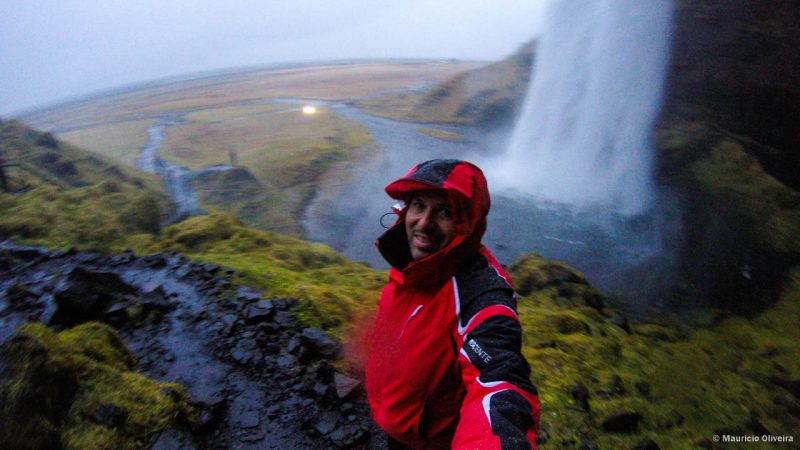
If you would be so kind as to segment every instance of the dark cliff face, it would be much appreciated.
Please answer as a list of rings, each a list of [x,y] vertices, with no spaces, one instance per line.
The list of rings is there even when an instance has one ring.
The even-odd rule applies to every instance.
[[[761,1],[749,0],[676,0],[673,42],[662,115],[656,130],[656,138],[659,154],[658,181],[663,187],[680,195],[684,206],[685,240],[682,265],[686,284],[716,305],[740,311],[754,312],[766,305],[778,290],[787,268],[800,263],[800,196],[797,191],[800,186],[800,57],[800,3],[794,0]]]
[[[748,149],[771,175],[794,189],[800,188],[800,178],[797,174],[800,167],[800,3],[796,0],[775,0],[766,2],[754,0],[677,0],[672,51],[664,116],[678,115],[689,120],[705,120],[733,133],[751,138],[755,144]]]

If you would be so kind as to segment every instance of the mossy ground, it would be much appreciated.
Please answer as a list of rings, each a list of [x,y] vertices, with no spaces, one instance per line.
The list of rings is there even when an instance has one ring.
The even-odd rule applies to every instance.
[[[548,446],[574,448],[580,444],[583,432],[601,448],[633,448],[645,438],[653,439],[661,448],[697,448],[712,444],[714,434],[754,434],[793,435],[800,424],[797,413],[800,402],[790,391],[791,381],[800,378],[800,364],[795,356],[800,353],[800,331],[792,324],[800,314],[800,269],[792,272],[782,298],[758,315],[749,319],[728,313],[718,313],[713,324],[700,328],[687,327],[671,317],[656,323],[633,323],[631,335],[608,319],[614,312],[606,307],[602,314],[573,293],[587,287],[571,282],[561,283],[542,274],[552,273],[550,263],[512,266],[512,276],[518,279],[532,278],[538,280],[537,286],[519,300],[520,317],[524,325],[523,353],[532,366],[532,379],[540,390],[542,406],[542,426],[549,440]],[[602,421],[615,412],[635,411],[642,416],[637,433],[611,433],[602,431]],[[576,385],[583,385],[588,391],[589,411],[585,411],[571,393]]]
[[[33,417],[13,417],[22,428],[18,436],[9,438],[21,445],[29,445],[37,440],[37,434],[44,431],[29,426],[46,425],[51,420],[58,423],[61,444],[68,449],[81,449],[144,448],[154,432],[189,419],[190,412],[183,387],[177,384],[160,384],[134,371],[135,361],[113,329],[104,324],[89,322],[56,334],[42,324],[33,323],[22,326],[17,331],[18,335],[29,338],[13,340],[7,350],[13,375],[6,389],[9,401],[5,407],[14,409],[6,414],[29,410],[29,405],[20,404],[29,397],[44,402],[37,407],[48,412],[44,417],[35,413]],[[73,384],[75,394],[56,403],[53,395],[48,395],[54,384]],[[98,409],[111,405],[125,412],[111,424],[98,420]],[[54,386],[61,390],[65,386]]]
[[[114,164],[102,157],[57,141],[50,134],[37,132],[15,122],[0,122],[0,153],[7,162],[16,165],[6,168],[10,193],[0,193],[0,237],[22,239],[28,242],[62,248],[72,246],[109,251],[120,250],[130,243],[140,242],[158,230],[167,201],[156,178]]]
[[[165,229],[160,240],[149,246],[148,251],[175,250],[197,259],[222,265],[236,270],[236,282],[246,284],[264,291],[264,295],[295,298],[300,300],[299,317],[308,325],[322,327],[339,337],[350,321],[375,309],[379,291],[386,279],[385,274],[371,269],[362,263],[349,260],[326,245],[310,243],[285,235],[246,228],[230,214],[216,213],[208,216],[195,217]]]
[[[534,49],[533,43],[524,45],[513,55],[500,61],[477,67],[471,67],[428,89],[409,91],[389,92],[359,100],[358,106],[370,113],[399,120],[430,123],[465,124],[480,124],[485,125],[497,120],[508,120],[515,112],[524,96],[530,74]]]

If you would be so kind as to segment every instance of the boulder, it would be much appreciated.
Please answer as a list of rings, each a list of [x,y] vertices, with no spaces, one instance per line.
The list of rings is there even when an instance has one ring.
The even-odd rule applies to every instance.
[[[259,300],[246,307],[244,314],[245,319],[248,324],[252,324],[269,320],[272,316],[274,312],[274,308],[272,302],[269,300]]]
[[[355,392],[356,392],[361,383],[357,380],[344,375],[339,373],[334,373],[334,383],[336,394],[339,399],[345,399],[351,396]]]
[[[638,425],[642,418],[642,415],[633,411],[624,411],[615,413],[604,419],[601,425],[603,430],[607,432],[622,433],[632,433],[638,431]]]
[[[303,346],[309,349],[309,357],[332,358],[336,353],[338,348],[336,342],[322,329],[309,327],[302,330],[300,337]]]
[[[644,440],[639,442],[634,448],[634,450],[660,450],[660,448],[657,443],[650,439],[646,439]]]
[[[57,306],[56,312],[51,319],[51,323],[72,326],[86,321],[99,319],[111,304],[121,300],[127,295],[136,293],[137,289],[126,283],[114,272],[94,270],[80,266],[76,266],[67,272],[59,282],[54,293],[54,299]]]

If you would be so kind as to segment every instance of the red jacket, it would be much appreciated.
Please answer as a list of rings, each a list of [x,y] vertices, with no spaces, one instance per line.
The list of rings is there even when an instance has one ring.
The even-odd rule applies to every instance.
[[[535,448],[540,409],[536,389],[529,381],[530,367],[521,354],[521,328],[516,311],[516,300],[509,278],[488,250],[480,242],[485,230],[490,203],[486,181],[479,168],[469,163],[455,160],[435,160],[418,165],[405,177],[387,186],[386,191],[392,197],[408,201],[415,191],[437,188],[448,190],[452,210],[462,212],[456,223],[456,236],[449,245],[428,257],[412,262],[404,226],[405,208],[394,226],[378,239],[378,248],[391,265],[388,284],[382,292],[367,364],[367,391],[374,419],[391,437],[413,448],[505,449],[510,448]]]

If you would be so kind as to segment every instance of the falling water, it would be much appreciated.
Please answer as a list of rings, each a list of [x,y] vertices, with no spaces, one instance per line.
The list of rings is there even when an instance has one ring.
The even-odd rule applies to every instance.
[[[578,209],[603,209],[626,215],[636,215],[648,211],[654,200],[652,181],[653,159],[650,134],[659,109],[667,55],[672,8],[670,0],[598,0],[583,2],[567,0],[551,0],[545,10],[543,33],[538,44],[531,84],[520,116],[506,153],[490,170],[490,180],[499,188],[531,196],[546,202],[570,205]]]

